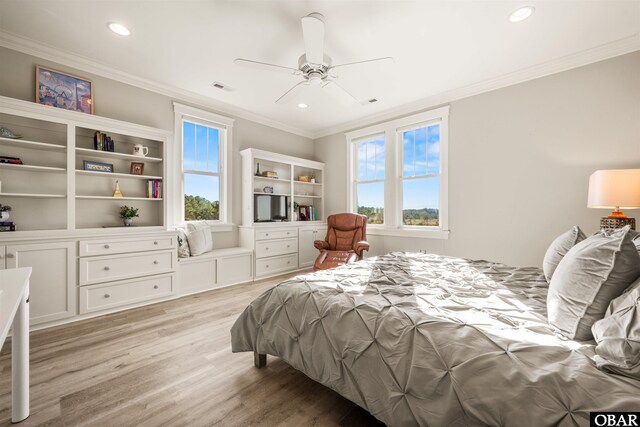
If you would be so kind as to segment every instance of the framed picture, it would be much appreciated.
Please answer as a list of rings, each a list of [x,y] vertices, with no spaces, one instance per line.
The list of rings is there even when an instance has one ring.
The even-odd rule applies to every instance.
[[[89,161],[85,161],[87,160],[83,161],[83,169],[89,171],[91,171],[113,173],[113,165],[111,164],[97,162]]]
[[[58,108],[92,114],[94,113],[94,105],[93,84],[90,80],[56,70],[38,66],[36,68],[36,103],[51,106]]]
[[[130,173],[136,175],[143,175],[144,169],[144,163],[134,162],[131,163]]]

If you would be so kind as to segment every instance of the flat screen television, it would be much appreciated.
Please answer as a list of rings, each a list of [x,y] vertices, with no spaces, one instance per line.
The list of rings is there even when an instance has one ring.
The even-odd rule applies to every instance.
[[[265,195],[255,194],[254,197],[254,222],[265,222],[288,221],[288,214],[289,196],[263,194]]]

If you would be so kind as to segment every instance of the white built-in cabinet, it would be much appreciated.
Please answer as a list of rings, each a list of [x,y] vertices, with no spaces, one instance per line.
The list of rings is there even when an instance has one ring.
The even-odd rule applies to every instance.
[[[319,252],[314,246],[314,240],[324,240],[326,235],[327,227],[323,225],[315,225],[317,226],[304,227],[300,227],[298,236],[299,258],[299,268],[304,268],[313,266],[315,260],[319,254]]]
[[[242,213],[243,223],[240,229],[240,245],[253,251],[254,257],[254,277],[263,278],[311,267],[319,253],[313,244],[314,240],[323,240],[326,234],[326,227],[324,211],[324,163],[256,149],[246,149],[241,151],[242,161]],[[287,198],[287,217],[284,221],[264,222],[256,222],[256,208],[254,204],[257,195],[273,194]],[[313,208],[316,220],[302,220],[297,209],[298,205]],[[258,169],[262,174],[266,171],[277,173],[277,178],[271,178],[258,175]],[[310,182],[303,181],[302,177],[308,177]]]
[[[76,315],[76,262],[75,243],[67,241],[61,242],[10,244],[2,247],[3,260],[0,264],[3,268],[13,268],[32,267],[32,273],[30,281],[30,324],[35,325],[65,319]]]

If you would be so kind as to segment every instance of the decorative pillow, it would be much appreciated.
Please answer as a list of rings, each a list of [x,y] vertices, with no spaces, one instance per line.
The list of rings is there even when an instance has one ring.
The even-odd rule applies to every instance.
[[[594,322],[604,317],[607,307],[612,300],[620,295],[640,274],[640,257],[629,233],[629,226],[611,232],[600,231],[572,247],[560,262],[552,277],[547,298],[548,321],[553,326],[560,330],[562,334],[571,339],[588,340],[592,338],[591,328]]]
[[[213,250],[213,242],[211,230],[208,224],[204,221],[198,221],[194,222],[187,223],[187,232],[188,230],[187,238],[191,256],[197,256],[210,251]]]
[[[591,329],[597,343],[595,360],[598,368],[604,370],[628,376],[632,378],[640,379],[640,280],[638,280],[622,294],[611,302],[603,319],[596,322]]]
[[[178,258],[187,258],[191,256],[190,250],[185,229],[181,228],[175,229],[178,233],[177,237],[178,249]]]
[[[571,248],[581,241],[583,241],[586,237],[578,226],[573,226],[572,229],[555,238],[545,253],[543,261],[543,270],[547,283],[551,281],[552,276],[561,260]]]

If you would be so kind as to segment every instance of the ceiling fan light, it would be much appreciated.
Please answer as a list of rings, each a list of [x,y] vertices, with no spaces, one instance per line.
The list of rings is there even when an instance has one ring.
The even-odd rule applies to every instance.
[[[525,6],[517,9],[512,12],[509,17],[510,22],[520,22],[525,20],[531,16],[535,10],[535,8],[531,6]]]
[[[302,109],[306,109],[308,106],[308,105],[304,103],[300,103],[299,102],[298,107]]]
[[[112,22],[107,24],[108,28],[113,32],[119,35],[124,36],[129,36],[131,33],[129,29],[123,25],[118,23]]]

